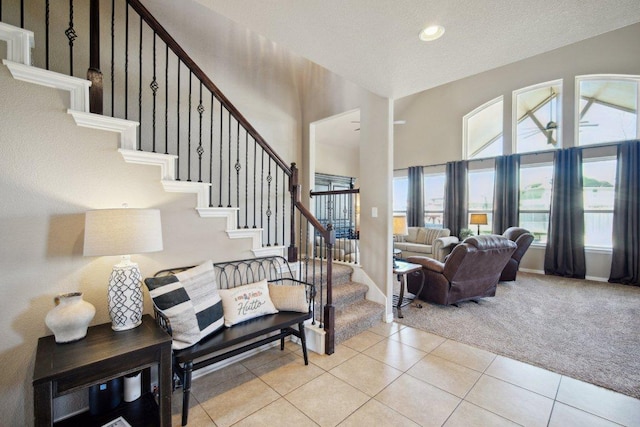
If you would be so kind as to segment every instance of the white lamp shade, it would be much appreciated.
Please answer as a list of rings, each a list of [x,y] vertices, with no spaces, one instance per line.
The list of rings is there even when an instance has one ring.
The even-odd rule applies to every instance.
[[[94,210],[86,212],[85,222],[84,249],[84,256],[100,256],[125,255],[161,251],[163,247],[160,211],[156,209],[135,209],[124,208],[120,209],[112,209]]]
[[[406,215],[394,214],[393,219],[393,235],[408,235],[407,219]]]

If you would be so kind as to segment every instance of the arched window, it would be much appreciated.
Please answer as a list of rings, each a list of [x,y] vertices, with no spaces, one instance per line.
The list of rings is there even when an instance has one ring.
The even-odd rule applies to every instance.
[[[576,127],[577,143],[581,146],[635,139],[640,136],[640,123],[638,119],[638,102],[640,87],[640,76],[618,75],[590,75],[576,77]]]
[[[513,148],[515,153],[523,153],[548,150],[562,147],[561,135],[562,117],[562,80],[539,84],[518,90],[513,92],[513,107],[514,133],[513,138],[514,144]]]
[[[490,101],[475,109],[463,117],[463,151],[465,159],[473,159],[498,156],[503,154],[503,97],[501,96]]]

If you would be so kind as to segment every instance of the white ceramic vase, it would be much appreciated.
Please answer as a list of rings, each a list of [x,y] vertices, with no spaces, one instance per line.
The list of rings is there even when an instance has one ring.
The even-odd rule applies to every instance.
[[[56,343],[66,343],[79,340],[86,336],[88,326],[95,314],[95,308],[91,303],[84,301],[81,292],[74,292],[60,295],[55,298],[56,307],[49,311],[45,319],[45,323],[54,334]]]

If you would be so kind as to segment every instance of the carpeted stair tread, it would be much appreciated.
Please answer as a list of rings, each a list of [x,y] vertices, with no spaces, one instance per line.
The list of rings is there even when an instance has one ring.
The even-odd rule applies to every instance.
[[[350,282],[333,287],[333,304],[336,310],[338,310],[351,304],[365,299],[365,296],[368,290],[367,286],[361,283],[349,281]],[[326,301],[326,291],[323,294],[323,302]],[[315,300],[319,302],[319,298]]]
[[[382,322],[383,315],[385,310],[383,305],[364,299],[336,311],[335,322],[335,343],[338,344],[351,338]]]
[[[320,282],[320,277],[322,277],[322,282],[326,285],[326,276],[327,272],[326,262],[322,262],[322,266],[320,261],[316,261],[312,262],[302,262],[302,274],[303,280],[318,283]],[[333,286],[336,286],[350,282],[353,268],[345,264],[333,262],[332,265],[332,270]]]

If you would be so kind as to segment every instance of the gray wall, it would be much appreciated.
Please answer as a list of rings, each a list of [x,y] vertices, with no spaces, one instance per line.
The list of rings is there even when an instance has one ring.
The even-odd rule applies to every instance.
[[[396,101],[394,118],[407,120],[406,125],[396,127],[394,151],[394,170],[412,166],[437,164],[462,159],[462,120],[464,115],[488,101],[502,95],[504,99],[504,135],[505,153],[511,152],[512,134],[512,91],[542,82],[563,78],[563,139],[565,148],[574,144],[574,117],[575,77],[580,75],[605,73],[614,74],[640,74],[640,27],[639,23],[565,47],[416,94]],[[610,253],[588,251],[587,256],[587,275],[594,278],[608,278],[610,265]],[[522,264],[523,268],[539,271],[543,270],[544,248],[532,247],[525,256]]]

